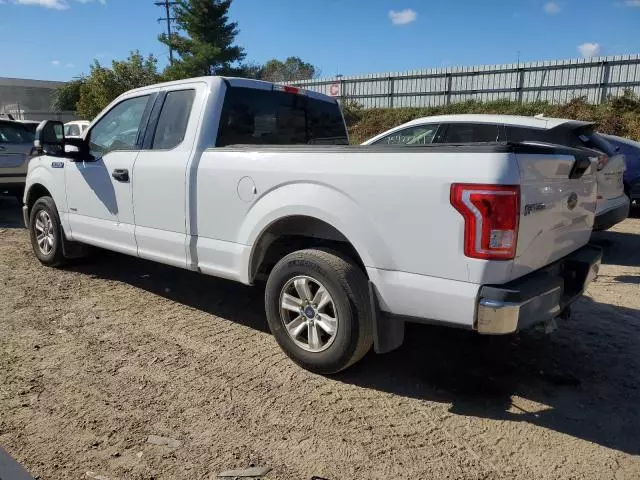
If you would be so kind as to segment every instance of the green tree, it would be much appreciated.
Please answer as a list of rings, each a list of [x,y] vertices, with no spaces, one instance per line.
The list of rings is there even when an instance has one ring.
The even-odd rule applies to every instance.
[[[269,60],[262,68],[260,74],[260,78],[264,80],[274,82],[295,81],[316,78],[319,74],[319,69],[309,63],[304,62],[300,57],[288,57],[284,62],[276,59]]]
[[[80,95],[77,104],[77,114],[83,119],[92,119],[113,100],[121,94],[131,89],[159,82],[156,59],[152,54],[145,58],[137,51],[133,51],[126,60],[112,62],[112,68],[103,67],[96,59],[90,69],[90,75],[84,79],[80,87]]]
[[[77,104],[79,100],[81,87],[84,83],[84,79],[68,81],[65,85],[56,89],[53,94],[51,109],[54,111],[75,111],[77,108]]]
[[[173,9],[177,30],[169,38],[165,33],[159,36],[160,41],[175,51],[179,57],[173,64],[168,66],[164,72],[164,77],[168,79],[179,79],[197,76],[234,73],[238,71],[238,67],[233,67],[244,59],[245,55],[244,51],[241,47],[234,45],[235,38],[238,33],[237,23],[229,21],[228,10],[233,0],[178,0]]]

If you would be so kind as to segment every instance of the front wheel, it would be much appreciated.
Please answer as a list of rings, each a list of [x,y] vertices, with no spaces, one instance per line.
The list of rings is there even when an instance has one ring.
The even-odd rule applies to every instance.
[[[52,198],[47,195],[38,199],[33,206],[31,210],[29,227],[32,246],[35,254],[39,261],[45,265],[55,267],[63,265],[65,261],[62,243],[62,232],[59,218],[56,206]]]
[[[322,374],[331,374],[343,370],[361,359],[372,346],[372,331],[370,305],[366,276],[354,262],[338,253],[329,250],[309,249],[292,253],[279,261],[270,274],[266,287],[265,298],[267,317],[270,329],[280,346],[291,359],[308,370]]]

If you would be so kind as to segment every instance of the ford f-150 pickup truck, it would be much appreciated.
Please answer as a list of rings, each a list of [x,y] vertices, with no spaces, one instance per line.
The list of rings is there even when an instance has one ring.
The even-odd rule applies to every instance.
[[[303,367],[324,374],[337,372],[360,360],[373,346],[379,354],[401,345],[406,321],[444,324],[474,330],[481,334],[508,334],[563,315],[597,273],[602,253],[589,244],[596,203],[595,159],[589,151],[541,143],[444,144],[410,147],[347,146],[348,137],[339,105],[333,98],[287,86],[237,78],[207,77],[151,86],[127,92],[115,100],[92,123],[81,139],[65,138],[60,122],[43,122],[36,133],[33,156],[29,163],[23,211],[35,255],[44,265],[61,266],[68,258],[79,257],[91,245],[248,284],[265,279],[265,308],[270,329],[285,352]]]

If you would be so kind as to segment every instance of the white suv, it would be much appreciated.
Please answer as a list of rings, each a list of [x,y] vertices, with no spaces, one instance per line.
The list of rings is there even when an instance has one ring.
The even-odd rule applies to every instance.
[[[598,185],[598,192],[594,230],[605,230],[627,218],[629,210],[629,199],[624,193],[623,175],[625,170],[624,156],[618,152],[604,137],[596,132],[594,123],[557,118],[502,115],[466,114],[423,117],[401,125],[368,140],[362,145],[420,145],[436,143],[458,144],[463,143],[478,143],[502,141],[509,142],[535,141],[595,150],[599,152],[597,181]]]

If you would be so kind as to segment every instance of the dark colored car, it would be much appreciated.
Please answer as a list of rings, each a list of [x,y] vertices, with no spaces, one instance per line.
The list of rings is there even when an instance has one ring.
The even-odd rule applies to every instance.
[[[626,164],[626,170],[624,174],[624,186],[625,192],[636,205],[640,205],[640,142],[625,138],[609,135],[603,135],[607,140],[611,144],[618,149],[624,155]]]

